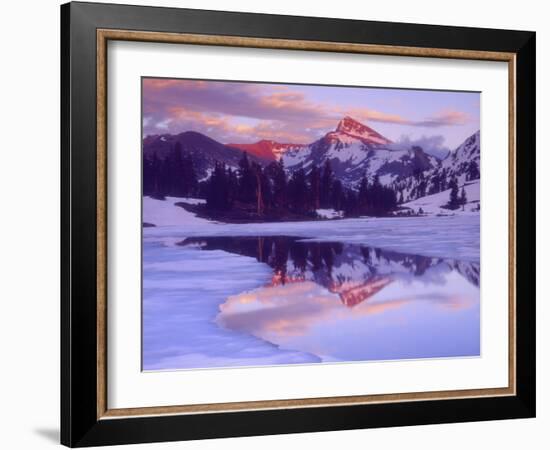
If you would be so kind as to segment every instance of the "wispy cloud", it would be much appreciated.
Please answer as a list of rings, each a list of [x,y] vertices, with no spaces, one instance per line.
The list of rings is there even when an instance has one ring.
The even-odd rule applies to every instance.
[[[443,159],[449,153],[450,149],[445,145],[445,138],[441,135],[427,136],[423,136],[417,139],[411,139],[407,136],[403,135],[399,139],[388,146],[391,148],[397,150],[405,150],[410,149],[414,146],[421,147],[426,152],[441,159]]]
[[[469,114],[459,111],[448,109],[439,112],[433,116],[429,117],[424,120],[419,121],[414,123],[415,126],[431,127],[452,126],[463,125],[469,122],[471,118]]]

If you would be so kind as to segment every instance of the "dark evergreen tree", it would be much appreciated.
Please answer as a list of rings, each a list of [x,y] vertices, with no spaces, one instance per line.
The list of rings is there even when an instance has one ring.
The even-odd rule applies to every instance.
[[[343,186],[340,180],[334,180],[331,191],[331,201],[330,203],[333,208],[338,211],[342,210],[345,201],[344,190]]]
[[[438,171],[431,177],[430,182],[430,187],[427,193],[430,195],[437,193],[441,191],[441,177]]]
[[[397,207],[397,194],[390,186],[382,186],[377,175],[376,174],[371,185],[369,185],[365,177],[360,184],[357,201],[360,214],[375,215],[384,215]]]
[[[458,184],[456,178],[454,178],[450,181],[449,185],[450,189],[449,200],[447,206],[449,209],[453,210],[457,209],[460,205],[460,201],[458,197]]]
[[[239,162],[239,200],[246,203],[251,203],[256,201],[256,186],[257,184],[255,175],[252,171],[248,156],[246,152],[244,152]]]
[[[333,184],[334,175],[332,169],[331,165],[330,160],[327,159],[325,163],[323,168],[323,172],[321,177],[320,190],[320,206],[323,208],[328,208],[330,205],[331,192],[330,191]]]
[[[228,201],[231,206],[237,199],[239,187],[238,179],[236,171],[231,169],[230,167],[227,167],[226,172],[226,185],[228,192]]]
[[[367,194],[370,198],[369,209],[368,213],[371,214],[376,215],[380,214],[382,209],[381,207],[383,200],[383,193],[378,174],[375,174],[372,185],[370,187]]]
[[[360,183],[359,188],[357,200],[359,207],[363,213],[367,213],[368,208],[369,210],[370,191],[367,177],[363,176]]]
[[[274,175],[272,178],[273,184],[273,193],[275,206],[280,209],[285,209],[287,206],[287,178],[283,160],[282,161],[282,157],[276,165]]]
[[[308,188],[306,175],[304,169],[300,169],[293,173],[288,187],[289,195],[289,202],[292,209],[298,213],[304,213],[308,211]]]
[[[207,197],[207,208],[213,210],[227,210],[231,208],[230,195],[230,191],[226,169],[224,164],[217,163],[216,161],[214,170],[208,182]]]
[[[193,159],[191,154],[183,155],[182,164],[182,173],[181,175],[183,179],[183,194],[186,196],[192,196],[196,195],[197,191],[198,183],[197,175],[195,169]]]
[[[168,157],[163,158],[165,159],[159,160],[159,168],[157,180],[158,180],[158,186],[157,195],[159,198],[163,198],[166,196],[171,194],[171,176],[172,172],[171,168],[171,164]]]
[[[144,153],[143,158],[143,163],[142,168],[143,172],[142,185],[142,194],[145,196],[154,195],[155,170],[153,166],[152,158],[146,157]]]
[[[464,187],[464,185],[461,190],[459,201],[460,205],[462,205],[462,209],[464,210],[464,206],[466,205],[467,201],[467,196]]]
[[[320,171],[314,163],[308,177],[309,187],[309,192],[311,208],[314,209],[320,209]],[[329,201],[330,204],[330,198]]]
[[[186,194],[185,189],[185,181],[183,175],[183,163],[181,143],[177,141],[168,154],[165,160],[166,168],[166,176],[167,194],[176,197],[182,197]]]
[[[271,198],[270,207],[281,212],[287,208],[287,179],[283,161],[282,159],[277,162],[270,163],[264,170],[264,174],[270,186]]]
[[[469,164],[467,171],[467,179],[470,180],[478,179],[480,178],[480,174],[478,165],[476,161],[472,160]]]
[[[357,214],[358,206],[357,197],[355,193],[352,189],[348,189],[345,193],[344,212],[346,216],[353,216]]]

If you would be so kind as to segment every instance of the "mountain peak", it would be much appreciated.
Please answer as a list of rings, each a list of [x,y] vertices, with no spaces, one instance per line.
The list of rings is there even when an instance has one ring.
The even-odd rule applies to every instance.
[[[359,139],[367,143],[374,144],[380,144],[385,145],[391,143],[391,141],[369,127],[349,116],[346,116],[340,120],[335,131],[337,133],[342,133]]]
[[[357,129],[368,128],[357,120],[353,118],[350,116],[344,116],[339,122],[337,126],[336,131],[348,132]]]

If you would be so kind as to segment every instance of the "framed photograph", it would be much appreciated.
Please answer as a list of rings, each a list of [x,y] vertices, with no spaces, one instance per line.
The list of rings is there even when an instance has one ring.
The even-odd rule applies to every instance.
[[[61,7],[62,158],[61,441],[70,447],[535,417],[535,33],[531,32],[71,2]]]

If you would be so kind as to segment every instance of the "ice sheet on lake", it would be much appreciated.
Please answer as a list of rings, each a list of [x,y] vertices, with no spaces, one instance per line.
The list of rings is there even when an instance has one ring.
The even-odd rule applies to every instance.
[[[165,239],[183,239],[187,237],[208,236],[269,236],[282,235],[302,237],[309,240],[324,241],[335,241],[360,244],[414,254],[471,261],[479,261],[480,245],[480,225],[479,214],[446,217],[376,218],[363,218],[326,221],[236,224],[219,224],[200,219],[200,222],[177,226],[146,228],[143,233],[145,241],[157,241]]]
[[[168,250],[162,243],[146,243],[144,247],[143,282],[143,370],[167,370],[204,367],[245,366],[319,362],[319,357],[297,351],[281,350],[275,345],[243,332],[239,333],[221,328],[215,322],[220,303],[226,298],[257,287],[272,277],[271,268],[250,258],[219,251],[204,252],[192,247],[173,247]]]

